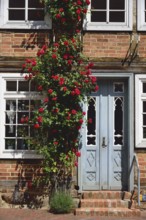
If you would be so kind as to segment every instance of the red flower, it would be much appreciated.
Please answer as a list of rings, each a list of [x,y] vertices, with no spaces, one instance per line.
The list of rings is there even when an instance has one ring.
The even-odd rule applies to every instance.
[[[73,109],[71,112],[74,116],[77,112],[77,111]]]
[[[67,87],[63,87],[63,91],[66,92],[67,91]]]
[[[75,91],[71,91],[71,95],[74,96],[75,95]]]
[[[42,91],[43,87],[42,89],[42,85],[38,85],[37,89],[38,91]]]
[[[81,152],[78,151],[75,153],[77,157],[80,157],[81,156]]]
[[[34,59],[32,62],[32,66],[36,66],[37,63]]]
[[[76,29],[76,33],[80,33],[81,31],[82,30]]]
[[[59,47],[59,44],[58,43],[54,43],[55,48],[56,47]]]
[[[78,5],[82,5],[82,2],[79,0],[77,2]]]
[[[83,119],[79,119],[79,123],[82,124],[83,123]]]
[[[61,18],[61,14],[56,14],[56,18]]]
[[[88,120],[88,124],[89,122],[91,125],[92,121],[92,118],[89,118]]]
[[[44,103],[47,103],[49,100],[49,98],[45,98],[44,101]]]
[[[61,77],[59,81],[59,85],[63,85],[65,80],[63,80],[65,79]]]
[[[80,95],[81,92],[80,91],[78,88],[74,88],[76,89],[74,90],[76,95]]]
[[[52,101],[56,101],[57,99],[57,97],[53,97],[52,100]]]
[[[35,125],[34,123],[34,128],[36,129],[40,128],[40,126],[37,122]]]
[[[54,90],[50,89],[48,91],[49,94],[52,94],[54,92],[52,91]]]
[[[77,168],[78,165],[78,162],[76,160],[74,164]]]
[[[20,120],[20,123],[24,123],[25,122],[25,118],[23,116]]]
[[[37,121],[40,123],[44,122],[43,121],[43,117],[42,116],[38,116]]]
[[[43,45],[42,49],[45,50],[47,49],[47,45]]]
[[[69,45],[69,42],[68,41],[64,41],[64,45],[67,46]]]
[[[54,141],[54,145],[58,145],[58,142],[56,141]]]
[[[37,56],[40,56],[44,54],[46,52],[42,49],[37,52]]]
[[[80,8],[76,10],[76,13],[79,14],[81,13],[81,9]]]
[[[42,107],[38,109],[39,113],[45,112],[44,111],[44,107],[43,109]]]
[[[62,8],[60,8],[59,11],[62,12],[65,10]]]
[[[59,109],[57,108],[53,110],[55,111],[53,112],[58,113],[59,111]]]
[[[25,77],[25,80],[28,80],[29,76],[27,75],[25,75],[24,79]]]
[[[90,1],[88,0],[86,0],[86,4],[89,5],[90,3]]]
[[[68,54],[64,54],[63,57],[64,59],[68,59]]]
[[[92,83],[95,83],[97,80],[97,78],[93,76],[91,78]]]
[[[97,84],[94,89],[95,92],[99,90],[99,86]]]
[[[83,115],[86,115],[86,112],[82,112]]]
[[[52,58],[55,59],[57,58],[57,55],[56,54],[52,54]]]
[[[85,15],[87,13],[87,9],[84,9],[82,10]]]
[[[67,61],[70,66],[72,64],[72,60],[69,60]]]
[[[26,64],[23,64],[22,67],[24,70],[26,68]]]

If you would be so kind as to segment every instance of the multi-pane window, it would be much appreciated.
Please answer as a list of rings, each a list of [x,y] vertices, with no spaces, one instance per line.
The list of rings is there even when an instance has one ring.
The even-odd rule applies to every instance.
[[[126,10],[125,5],[125,0],[102,0],[96,1],[98,0],[92,0],[91,3],[91,21],[94,22],[108,22],[106,23],[115,22],[125,22],[125,14]]]
[[[136,81],[135,79],[136,90],[135,88],[136,94],[135,108],[136,110],[136,119],[135,124],[136,122],[136,130],[135,128],[136,135],[135,133],[136,141],[136,147],[146,147],[146,80],[145,75],[139,74],[141,75],[136,75]]]
[[[146,0],[138,0],[137,3],[138,8],[137,13],[137,21],[138,25],[137,26],[138,30],[140,30],[145,31],[146,29]]]
[[[35,21],[44,20],[44,4],[42,3],[38,0],[9,0],[8,11],[8,20],[11,21]]]
[[[1,0],[0,3],[0,28],[5,28],[28,29],[46,29],[51,28],[51,21],[49,16],[46,12],[44,5],[44,3],[39,0]]]
[[[34,86],[31,81],[25,81],[20,79],[14,80],[6,80],[6,90],[4,95],[5,103],[5,135],[4,140],[5,150],[29,150],[28,140],[33,135],[33,130],[31,126],[28,123],[29,118],[32,116],[33,112],[37,107],[40,103],[40,99],[38,95],[34,90]]]
[[[90,3],[88,14],[87,12],[87,17],[85,20],[85,29],[94,30],[127,30],[125,29],[130,30],[131,28],[132,7],[132,1],[130,0],[97,0],[91,0],[91,5]]]

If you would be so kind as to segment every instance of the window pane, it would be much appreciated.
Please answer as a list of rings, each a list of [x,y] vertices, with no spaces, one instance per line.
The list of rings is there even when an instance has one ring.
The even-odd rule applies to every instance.
[[[146,115],[144,113],[143,118],[143,125],[146,125]]]
[[[29,91],[29,81],[19,81],[18,91]]]
[[[124,10],[125,8],[125,0],[110,0],[110,9],[119,9]]]
[[[31,8],[43,8],[44,6],[44,4],[39,1],[41,0],[29,0],[28,3],[28,7]]]
[[[15,148],[15,139],[6,139],[5,142],[5,149],[9,150],[12,149],[14,150]]]
[[[143,130],[143,138],[146,138],[146,127],[144,127]]]
[[[144,101],[143,104],[143,112],[146,112],[146,101]]]
[[[99,1],[95,0],[92,0],[91,3],[91,8],[94,9],[106,9],[106,0],[97,0]]]
[[[18,110],[21,111],[26,111],[24,110],[28,111],[29,109],[29,100],[18,100]]]
[[[124,22],[125,20],[125,12],[110,12],[110,16],[109,21],[112,22]]]
[[[99,12],[93,12],[92,10],[91,15],[91,21],[94,22],[106,22],[106,12],[101,12],[97,11]]]
[[[143,83],[143,93],[146,93],[146,83]]]
[[[9,0],[9,8],[24,8],[25,6],[25,0]]]
[[[35,21],[44,20],[44,10],[29,10],[28,13],[28,20],[31,21],[31,20]]]
[[[23,10],[9,10],[9,18],[7,18],[11,21],[12,20],[25,20],[25,11]]]
[[[16,91],[17,89],[17,82],[15,81],[7,81],[6,84],[6,91]]]
[[[20,150],[27,150],[28,149],[27,142],[26,140],[22,139],[17,139],[17,149]]]

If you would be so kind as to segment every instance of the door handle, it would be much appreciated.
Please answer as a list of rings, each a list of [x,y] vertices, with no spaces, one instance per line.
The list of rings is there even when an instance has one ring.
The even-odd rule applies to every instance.
[[[104,136],[102,139],[102,146],[103,148],[107,147],[106,138]]]

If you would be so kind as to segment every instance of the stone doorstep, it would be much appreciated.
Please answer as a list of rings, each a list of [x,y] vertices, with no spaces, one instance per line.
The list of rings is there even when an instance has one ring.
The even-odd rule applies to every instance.
[[[116,209],[112,208],[79,208],[75,210],[75,215],[80,216],[112,216],[125,217],[140,216],[141,213],[140,210],[135,209],[121,208],[114,208]]]
[[[118,199],[82,199],[80,202],[80,207],[102,207],[115,208],[119,207],[124,208],[129,208],[131,205],[130,199],[129,202],[127,199],[126,201]]]
[[[124,192],[118,191],[86,191],[84,192],[83,193],[83,199],[122,199],[124,196]]]

